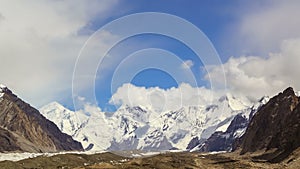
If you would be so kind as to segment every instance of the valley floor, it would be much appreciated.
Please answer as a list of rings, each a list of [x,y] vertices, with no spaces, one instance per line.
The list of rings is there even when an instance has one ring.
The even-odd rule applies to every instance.
[[[74,168],[78,169],[107,168],[139,169],[141,168],[150,169],[154,168],[159,169],[171,169],[175,168],[194,169],[204,168],[202,169],[219,168],[219,169],[226,168],[268,168],[272,169],[276,168],[280,169],[285,168],[297,169],[300,168],[300,159],[299,157],[300,151],[297,151],[283,162],[277,164],[273,164],[266,162],[257,162],[253,161],[247,156],[239,156],[238,153],[230,153],[210,154],[182,152],[171,152],[141,157],[130,158],[107,152],[106,153],[90,154],[70,153],[72,154],[59,154],[52,156],[40,156],[28,159],[17,161],[4,161],[0,162],[0,168],[12,169],[35,168],[47,168],[51,169],[56,168]]]

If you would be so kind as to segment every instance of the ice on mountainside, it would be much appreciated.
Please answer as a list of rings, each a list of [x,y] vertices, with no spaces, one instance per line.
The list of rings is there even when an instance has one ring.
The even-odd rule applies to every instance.
[[[221,126],[216,129],[215,131],[220,131],[225,132],[229,126],[231,122],[232,121],[228,121],[228,122]]]
[[[231,94],[227,93],[229,94],[226,94],[226,98],[228,99],[228,104],[231,108],[232,110],[236,111],[246,109],[250,106],[251,106],[251,102],[250,104],[249,101],[245,100],[241,100],[237,99]]]

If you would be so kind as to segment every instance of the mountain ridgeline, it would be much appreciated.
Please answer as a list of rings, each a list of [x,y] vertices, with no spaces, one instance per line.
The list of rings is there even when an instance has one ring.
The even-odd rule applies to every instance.
[[[64,151],[79,150],[83,150],[81,143],[73,140],[72,137],[66,134],[62,133],[54,123],[48,120],[40,114],[40,112],[23,101],[11,92],[8,88],[1,85],[0,88],[0,141],[1,143],[0,148],[0,152],[53,152]]]

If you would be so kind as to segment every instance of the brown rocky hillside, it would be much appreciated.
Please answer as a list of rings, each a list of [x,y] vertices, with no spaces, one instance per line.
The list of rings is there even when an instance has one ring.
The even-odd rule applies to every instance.
[[[259,151],[264,152],[253,159],[260,160],[265,160],[271,162],[279,162],[285,159],[295,150],[300,146],[300,103],[299,105],[300,98],[296,96],[292,88],[288,88],[283,92],[274,97],[257,112],[252,119],[242,139],[241,146],[241,154],[250,153]]]
[[[0,152],[9,152],[13,151],[28,152],[55,152],[60,151],[81,150],[83,149],[81,143],[73,140],[71,136],[68,135],[61,132],[54,123],[48,120],[43,116],[39,112],[39,111],[32,107],[28,104],[23,101],[15,95],[6,87],[0,88],[0,93],[3,97],[0,97]]]

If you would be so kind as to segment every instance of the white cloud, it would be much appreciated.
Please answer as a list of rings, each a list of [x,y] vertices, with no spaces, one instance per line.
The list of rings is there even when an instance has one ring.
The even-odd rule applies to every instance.
[[[232,46],[245,54],[250,53],[261,53],[265,55],[272,51],[278,51],[282,42],[287,39],[296,38],[300,37],[300,30],[299,32],[300,22],[298,16],[300,16],[300,1],[294,0],[285,1],[277,0],[272,0],[259,3],[260,5],[253,8],[250,6],[246,6],[246,9],[242,8],[238,9],[239,13],[235,13],[238,22],[232,24],[230,28],[229,27],[230,32],[226,32],[225,41],[225,46],[228,45],[228,47]]]
[[[215,97],[221,95],[203,87],[198,88],[190,86],[189,84],[183,83],[178,86],[178,88],[173,87],[169,89],[163,89],[156,87],[144,88],[146,87],[138,87],[128,83],[118,88],[117,92],[113,95],[111,101],[110,99],[110,104],[117,105],[142,106],[147,107],[159,112],[163,111],[174,110],[178,109],[184,106],[192,106],[205,105],[211,102],[213,98],[217,98]]]
[[[205,77],[217,83],[219,82],[220,76],[223,76],[223,71],[224,69],[227,81],[227,86],[231,92],[236,93],[242,94],[248,96],[252,98],[258,98],[264,95],[274,95],[288,87],[291,86],[299,90],[300,88],[300,78],[299,80],[300,69],[298,69],[300,64],[300,39],[293,39],[289,40],[286,40],[282,43],[280,52],[271,54],[266,58],[259,57],[255,56],[242,57],[236,58],[230,58],[223,66],[223,68],[219,66],[211,67],[210,76]]]
[[[296,90],[300,90],[300,81],[299,77],[300,71],[298,68],[300,65],[300,39],[292,39],[283,41],[279,53],[272,53],[266,59],[258,56],[244,56],[236,58],[232,57],[225,63],[221,66],[208,66],[210,74],[206,74],[206,79],[216,84],[220,83],[222,85],[223,81],[219,81],[224,74],[223,71],[225,71],[227,86],[226,92],[232,93],[233,95],[238,97],[247,96],[250,100],[255,101],[265,95],[272,96],[290,86],[294,87]],[[183,83],[177,88],[174,87],[166,90],[155,87],[146,88],[144,87],[138,87],[131,84],[125,84],[119,88],[110,101],[111,104],[119,105],[124,104],[132,106],[144,106],[158,111],[175,110],[183,106],[198,105],[204,105],[224,94],[219,91],[214,91],[204,88],[191,87],[189,84]]]
[[[18,0],[4,1],[6,0],[0,0],[0,78],[0,82],[5,84],[27,101],[37,106],[43,105],[51,100],[56,100],[65,96],[67,90],[71,95],[71,83],[74,64],[80,49],[88,37],[78,33],[94,19],[101,20],[105,19],[112,11],[118,0],[112,0],[91,1],[71,0],[62,1],[42,0],[38,1],[30,0],[26,1]]]
[[[300,64],[300,21],[298,17],[300,14],[300,1],[293,0],[287,1],[273,0],[275,1],[266,1],[259,3],[259,6],[247,6],[247,9],[241,8],[235,13],[237,21],[231,25],[230,30],[225,37],[225,46],[228,45],[226,49],[233,48],[229,50],[237,50],[240,54],[246,56],[238,57],[232,57],[223,65],[227,80],[227,86],[231,92],[247,95],[253,98],[257,98],[263,95],[274,95],[290,86],[294,87],[296,90],[300,90],[300,81],[298,77],[300,71],[298,68]],[[222,76],[223,69],[219,66],[211,68],[213,72],[210,72],[210,78],[207,74],[206,78],[216,82]],[[251,56],[254,54],[259,56]]]
[[[191,69],[189,68],[193,67],[194,63],[192,60],[187,60],[183,62],[181,66],[181,68],[186,69]]]

